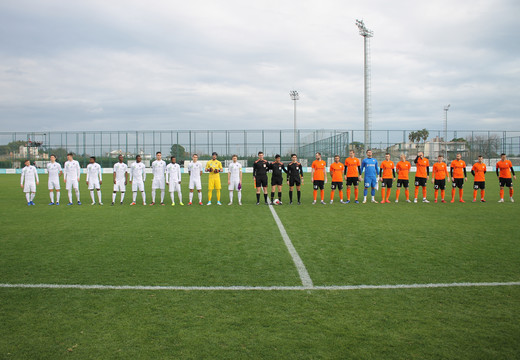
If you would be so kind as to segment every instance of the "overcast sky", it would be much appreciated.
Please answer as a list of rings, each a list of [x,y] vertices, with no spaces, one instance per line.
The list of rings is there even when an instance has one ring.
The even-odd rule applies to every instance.
[[[363,40],[354,21],[362,18],[375,35],[371,41],[372,79],[372,129],[442,129],[443,106],[450,103],[449,129],[518,130],[520,117],[520,0],[389,1],[275,0],[250,1],[170,0],[135,1],[131,0],[45,1],[5,0],[0,2],[0,130],[128,130],[151,129],[291,129],[293,125],[293,105],[288,92],[297,89],[301,97],[297,104],[298,128],[363,129]]]

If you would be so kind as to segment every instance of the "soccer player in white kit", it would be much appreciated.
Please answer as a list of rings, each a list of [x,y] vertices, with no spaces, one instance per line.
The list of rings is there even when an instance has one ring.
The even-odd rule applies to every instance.
[[[166,184],[168,184],[172,203],[172,207],[175,205],[174,196],[174,192],[177,191],[180,205],[184,205],[182,201],[181,184],[181,172],[180,165],[176,163],[176,157],[172,155],[171,159],[171,163],[167,165],[166,170]]]
[[[33,201],[36,193],[36,187],[39,183],[39,179],[36,167],[31,165],[29,159],[24,161],[25,166],[22,170],[21,175],[21,187],[26,196],[27,204],[28,206],[35,205]]]
[[[53,153],[50,157],[50,163],[47,164],[48,178],[48,186],[50,198],[51,202],[48,205],[59,205],[60,199],[60,185],[59,178],[63,173],[61,165],[56,161],[56,157]],[[54,200],[54,189],[56,193],[56,203]]]
[[[156,160],[152,162],[152,171],[153,175],[152,188],[152,203],[149,205],[155,205],[156,190],[160,188],[161,194],[161,205],[165,206],[164,202],[165,190],[165,180],[166,162],[162,159],[162,155],[160,151],[156,153]]]
[[[141,191],[143,203],[143,205],[146,205],[146,196],[144,188],[144,182],[146,179],[145,165],[141,161],[141,156],[137,154],[136,158],[136,162],[133,163],[130,168],[130,183],[132,184],[133,200],[130,205],[136,205],[137,191]]]
[[[94,188],[97,192],[99,205],[103,205],[102,201],[102,197],[100,187],[102,183],[102,170],[100,165],[96,162],[96,158],[93,156],[91,156],[89,162],[90,162],[87,166],[87,173],[86,182],[91,195],[92,203],[91,205],[96,205],[95,201]]]
[[[242,205],[241,201],[242,175],[242,165],[236,160],[238,159],[237,155],[232,155],[232,163],[229,164],[228,169],[228,186],[230,202],[229,201],[228,205],[233,205],[233,191],[236,189],[238,198],[238,205]]]
[[[64,180],[68,193],[68,197],[69,203],[66,205],[73,205],[72,200],[72,189],[74,188],[76,194],[77,204],[81,205],[79,188],[80,174],[81,170],[79,162],[73,159],[73,153],[69,153],[67,156],[67,160],[64,165],[63,170],[64,176]]]
[[[114,184],[112,198],[112,206],[114,205],[116,197],[117,191],[120,191],[121,195],[121,200],[120,204],[123,205],[123,202],[125,194],[126,187],[128,179],[128,166],[123,162],[124,158],[123,155],[119,155],[118,160],[120,161],[114,165],[113,172],[113,182]]]
[[[194,188],[196,187],[198,192],[199,205],[203,205],[202,201],[201,184],[201,177],[203,169],[202,164],[198,162],[198,154],[193,154],[192,159],[188,166],[188,171],[190,176],[189,181],[189,186],[190,192],[189,197],[189,201],[188,205],[192,205],[193,193]]]

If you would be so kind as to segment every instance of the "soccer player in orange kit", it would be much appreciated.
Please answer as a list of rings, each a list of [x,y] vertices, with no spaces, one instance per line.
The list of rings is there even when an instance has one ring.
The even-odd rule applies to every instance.
[[[334,161],[331,165],[329,170],[332,178],[331,187],[330,204],[333,204],[334,196],[335,189],[337,188],[339,192],[340,201],[343,205],[343,183],[344,165],[340,162],[340,158],[339,154],[334,156]]]
[[[396,188],[396,199],[395,201],[397,204],[400,193],[400,188],[404,186],[405,190],[406,202],[410,203],[409,196],[409,172],[411,168],[411,163],[406,160],[406,155],[402,154],[400,156],[400,161],[396,165],[396,169],[398,176]]]
[[[312,164],[311,175],[311,179],[313,183],[313,197],[314,199],[313,204],[317,203],[316,202],[317,194],[317,190],[320,189],[321,204],[325,205],[324,198],[324,185],[327,181],[326,170],[326,162],[321,159],[321,153],[317,152],[316,155],[316,160]]]
[[[358,198],[358,193],[359,191],[358,186],[358,182],[362,179],[360,178],[361,168],[361,163],[360,159],[355,157],[355,153],[354,150],[350,150],[350,156],[345,159],[345,175],[346,185],[347,199],[346,203],[350,203],[351,186],[354,186],[355,203],[359,203]]]
[[[381,163],[380,168],[380,176],[382,184],[382,198],[381,203],[390,203],[389,199],[393,182],[395,178],[395,170],[394,163],[390,159],[390,154],[386,152],[385,156],[385,160]]]
[[[505,186],[509,187],[509,191],[510,197],[511,202],[514,202],[513,195],[514,192],[513,189],[512,177],[516,180],[516,176],[513,169],[512,162],[506,158],[506,154],[502,152],[501,156],[501,160],[497,162],[496,167],[496,173],[499,178],[500,188],[500,198],[499,202],[504,202],[504,188]]]
[[[434,200],[436,204],[438,201],[438,191],[441,190],[441,202],[445,204],[445,198],[446,176],[450,182],[450,175],[449,175],[446,163],[443,160],[443,156],[439,154],[437,162],[433,165],[432,172],[433,172],[432,177],[432,182],[434,185]]]
[[[485,182],[486,166],[483,161],[483,156],[479,154],[478,161],[473,166],[471,172],[474,177],[473,203],[477,201],[477,195],[479,188],[481,191],[481,202],[485,202],[484,195],[485,197]]]
[[[426,186],[429,176],[429,160],[424,157],[424,152],[418,152],[418,155],[414,161],[416,166],[415,183],[415,190],[414,203],[417,203],[417,199],[419,191],[419,187],[422,187],[423,201],[425,203],[429,203],[426,197],[427,195],[427,190]]]
[[[463,203],[465,202],[463,199],[463,184],[467,181],[466,164],[461,158],[461,154],[458,153],[455,160],[452,161],[450,165],[450,171],[452,179],[452,196],[451,203],[455,202],[455,196],[456,192],[455,188],[458,187],[459,189],[459,201]]]

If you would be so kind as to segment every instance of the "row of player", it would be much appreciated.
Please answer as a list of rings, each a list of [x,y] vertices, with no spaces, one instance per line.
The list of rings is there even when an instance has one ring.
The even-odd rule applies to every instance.
[[[378,161],[372,157],[372,151],[368,150],[366,158],[360,161],[353,150],[343,164],[337,154],[329,169],[332,178],[330,203],[333,204],[336,188],[339,194],[340,203],[350,203],[351,187],[354,187],[354,202],[358,203],[358,182],[364,182],[364,194],[363,203],[367,202],[368,189],[371,188],[371,202],[376,203],[375,193],[381,181],[382,203],[389,203],[392,186],[397,174],[397,186],[395,202],[398,202],[401,187],[405,189],[406,202],[411,202],[409,191],[409,173],[411,165],[404,155],[400,155],[400,161],[395,164],[390,159],[390,154],[385,154],[385,160],[378,167]],[[253,180],[256,191],[256,204],[260,205],[260,196],[263,189],[264,203],[269,205],[267,188],[268,184],[268,173],[272,171],[271,184],[271,203],[282,204],[283,173],[287,173],[287,183],[289,187],[289,200],[292,205],[294,186],[297,191],[297,202],[301,205],[301,186],[303,182],[303,170],[296,154],[292,154],[291,161],[287,166],[280,161],[280,156],[276,154],[274,163],[264,160],[263,152],[258,152],[258,158],[253,165]],[[81,167],[70,152],[63,167],[56,161],[55,155],[50,156],[51,161],[47,164],[49,193],[51,201],[48,205],[59,205],[60,197],[60,177],[62,173],[68,194],[68,206],[73,204],[72,190],[75,191],[77,204],[81,205],[79,189]],[[175,205],[174,192],[178,194],[179,204],[183,206],[181,188],[181,169],[175,158],[171,156],[171,163],[167,165],[160,152],[156,152],[156,159],[152,164],[152,201],[151,205],[155,205],[156,190],[160,190],[160,204],[164,205],[165,187],[168,186],[173,207]],[[223,171],[222,163],[217,159],[218,154],[214,152],[204,168],[198,160],[197,153],[193,155],[187,169],[189,174],[189,201],[188,206],[192,204],[195,188],[198,194],[198,203],[202,205],[201,178],[203,171],[209,172],[208,195],[207,205],[211,205],[213,190],[216,190],[217,205],[221,205],[220,198],[221,183],[219,173]],[[128,181],[132,184],[133,199],[131,205],[136,205],[137,193],[141,192],[143,205],[147,205],[144,187],[146,176],[145,166],[138,155],[135,162],[129,167],[124,163],[124,158],[120,154],[119,162],[114,165],[112,205],[116,202],[117,191],[121,194],[120,202],[122,206]],[[459,201],[463,202],[463,185],[467,181],[466,164],[458,153],[456,159],[451,162],[450,171],[440,155],[432,167],[432,180],[435,190],[435,202],[439,201],[437,193],[441,192],[441,202],[446,202],[445,197],[446,180],[452,182],[452,195],[451,202],[455,202],[456,188],[459,188]],[[313,204],[317,203],[317,194],[319,189],[322,204],[324,204],[324,186],[327,182],[326,164],[318,151],[311,167],[311,180],[313,184]],[[424,202],[428,202],[426,185],[430,175],[430,163],[420,151],[414,162],[416,167],[414,200],[415,204],[421,187]],[[509,188],[510,201],[514,202],[512,178],[516,179],[512,164],[503,153],[501,159],[496,165],[496,173],[499,178],[500,188],[500,202],[504,202],[504,186]],[[39,180],[36,168],[27,160],[21,174],[21,186],[26,196],[27,204],[32,206]],[[102,206],[101,197],[102,169],[95,161],[95,157],[91,157],[86,170],[87,175],[86,180],[92,201],[92,205],[96,204],[94,191],[97,191],[98,203]],[[242,168],[235,154],[228,168],[229,205],[233,205],[233,192],[237,191],[238,204],[241,206]],[[478,190],[482,191],[480,202],[484,202],[486,166],[481,155],[470,171],[474,177],[473,203],[477,201]],[[344,180],[347,187],[346,192],[347,198],[344,202],[343,185]],[[278,198],[274,200],[275,190],[278,190]]]

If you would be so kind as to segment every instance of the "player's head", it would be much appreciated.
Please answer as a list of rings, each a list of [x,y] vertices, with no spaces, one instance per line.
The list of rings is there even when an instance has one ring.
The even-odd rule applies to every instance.
[[[291,158],[293,162],[296,162],[297,160],[297,155],[295,154],[291,154]]]
[[[400,160],[402,161],[406,161],[406,155],[402,153],[401,155],[400,153]]]
[[[119,162],[122,163],[124,160],[124,158],[122,154],[121,153],[118,157]]]
[[[386,153],[385,156],[385,160],[388,161],[389,161],[391,157],[389,153]]]
[[[320,152],[316,152],[315,156],[316,160],[321,160],[321,153]]]
[[[340,159],[340,156],[338,155],[334,155],[334,161],[337,163],[339,163]]]
[[[372,150],[368,150],[367,149],[366,154],[368,158],[372,158]]]
[[[24,165],[26,166],[30,166],[30,161],[31,160],[27,159],[24,161]]]
[[[350,150],[349,153],[350,157],[353,158],[355,157],[355,151],[354,150]]]
[[[264,156],[264,153],[261,151],[259,151],[258,154],[259,159],[263,160]]]
[[[443,155],[438,155],[438,160],[439,164],[441,162],[443,162]]]
[[[72,152],[67,154],[67,159],[70,161],[74,160],[73,159],[74,154]]]
[[[89,161],[91,164],[95,163],[96,159],[94,156],[91,156],[89,160]]]
[[[139,163],[141,162],[141,155],[137,155],[136,158],[136,162]]]
[[[421,151],[418,152],[418,157],[423,158],[424,157],[424,153]]]
[[[507,154],[503,153],[499,156],[501,156],[501,160],[504,160],[502,161],[506,160],[506,155]]]
[[[483,163],[483,156],[481,155],[478,156],[478,161],[479,163]]]
[[[162,158],[162,154],[159,150],[157,153],[156,151],[156,158],[157,160],[161,160]]]
[[[457,153],[456,155],[456,159],[459,160],[461,160],[462,157],[460,153]]]
[[[235,154],[233,154],[232,157],[232,161],[236,163],[238,159],[238,156]]]
[[[197,162],[198,158],[198,154],[193,154],[192,157],[193,162]]]
[[[51,162],[55,162],[56,160],[56,155],[52,154],[51,153],[50,158]]]
[[[278,154],[276,154],[275,157],[275,162],[279,162],[281,158],[282,157]]]
[[[176,157],[175,156],[171,156],[171,160],[170,158],[172,164],[175,164],[176,162]]]
[[[212,159],[215,160],[217,159],[218,155],[218,153],[217,152],[213,152],[212,155]]]

